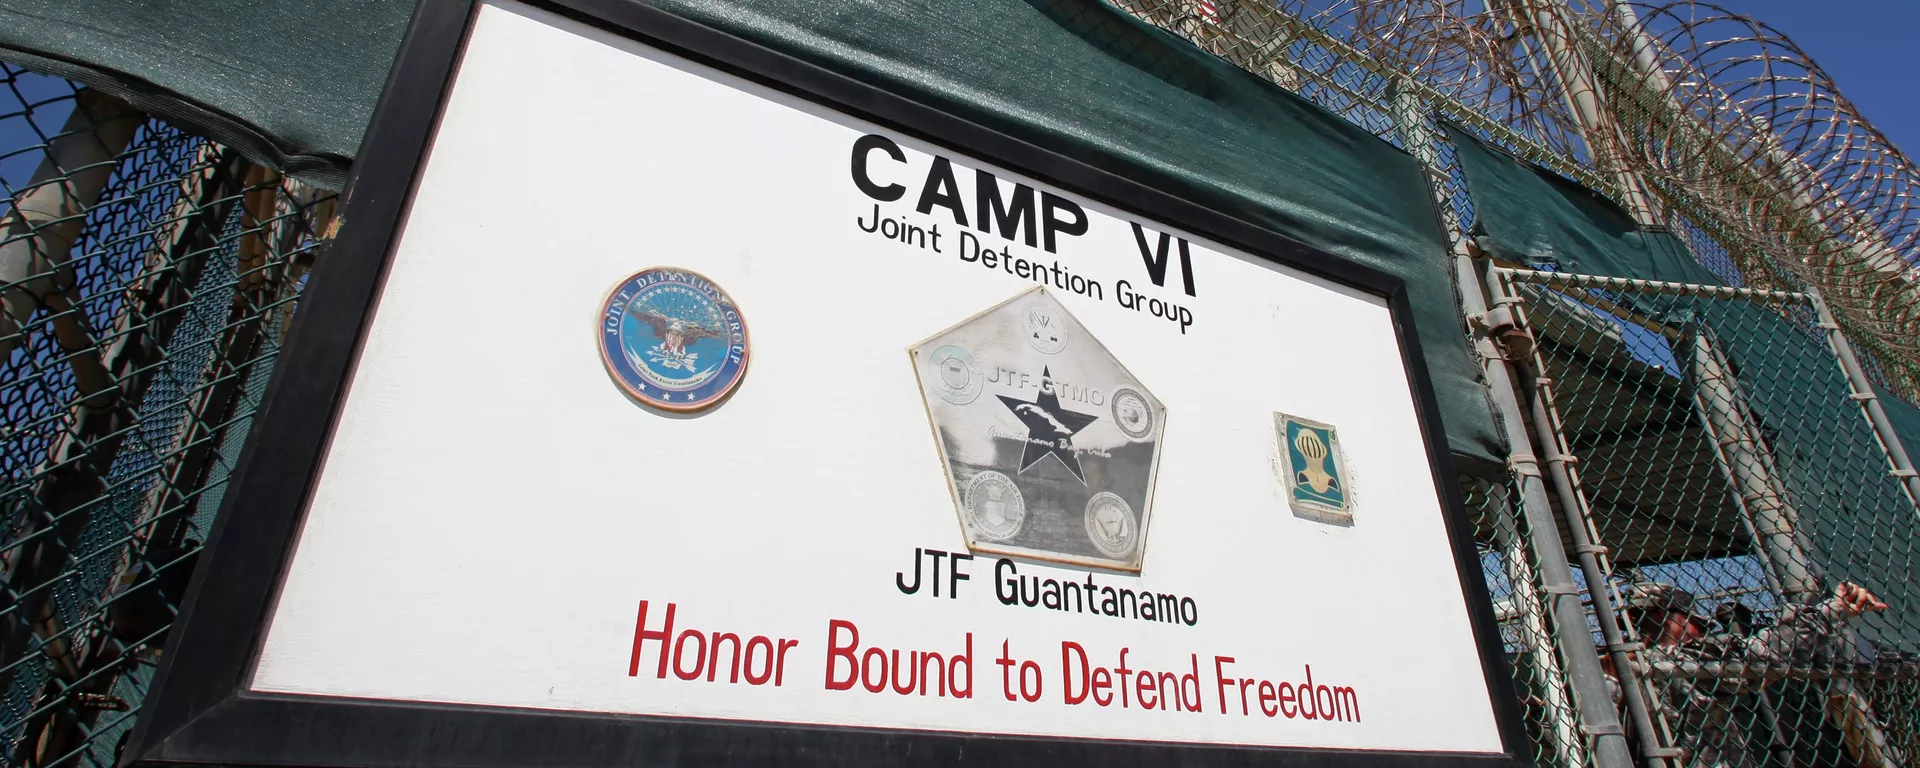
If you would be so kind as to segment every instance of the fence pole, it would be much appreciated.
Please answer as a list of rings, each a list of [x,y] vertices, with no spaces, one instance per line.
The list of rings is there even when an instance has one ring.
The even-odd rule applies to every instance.
[[[1596,768],[1628,768],[1633,762],[1622,726],[1616,714],[1598,652],[1586,630],[1586,617],[1555,521],[1539,462],[1532,452],[1511,369],[1498,344],[1489,334],[1479,333],[1475,343],[1509,447],[1509,468],[1522,492],[1522,507],[1544,590],[1548,591],[1556,626],[1554,637],[1563,657],[1583,730],[1593,742],[1593,757]],[[1461,282],[1463,311],[1470,316],[1487,316],[1485,288],[1463,241],[1452,256]]]
[[[1560,510],[1586,582],[1595,617],[1646,762],[1654,768],[1667,765],[1667,759],[1680,754],[1664,745],[1655,726],[1647,689],[1642,684],[1631,653],[1642,646],[1629,643],[1618,621],[1607,570],[1602,567],[1598,556],[1605,550],[1594,542],[1590,509],[1570,465],[1579,461],[1565,447],[1561,421],[1552,404],[1550,381],[1537,375],[1534,367],[1544,370],[1537,344],[1530,344],[1534,363],[1518,362],[1512,364],[1525,401],[1530,405],[1532,426],[1560,505]],[[1508,290],[1497,269],[1489,262],[1484,276],[1496,304],[1518,308],[1524,299]],[[1532,336],[1526,324],[1518,320],[1524,313],[1515,311],[1516,331]]]
[[[1497,342],[1487,333],[1476,333],[1473,347],[1483,367],[1494,407],[1509,447],[1508,469],[1519,489],[1534,561],[1558,631],[1550,632],[1563,660],[1581,729],[1590,740],[1594,768],[1630,768],[1633,764],[1624,732],[1611,699],[1599,656],[1585,630],[1586,620],[1550,507],[1537,459],[1533,455],[1509,366]],[[1404,146],[1428,167],[1435,166],[1434,139],[1426,127],[1429,112],[1405,88],[1395,85],[1393,114]],[[1487,315],[1486,293],[1462,232],[1451,253],[1464,312],[1468,317]],[[1439,211],[1449,210],[1437,186],[1434,190]]]
[[[1709,334],[1703,330],[1693,335],[1690,372],[1705,409],[1705,420],[1718,457],[1733,480],[1743,509],[1749,512],[1759,545],[1780,584],[1784,599],[1801,604],[1819,592],[1817,578],[1808,566],[1811,562],[1797,525],[1797,516],[1772,474],[1768,453],[1756,426],[1748,419],[1739,387]]]
[[[1790,602],[1805,604],[1818,598],[1821,575],[1808,553],[1811,549],[1799,529],[1797,513],[1777,477],[1771,450],[1748,413],[1745,396],[1709,332],[1702,330],[1694,334],[1689,364],[1696,388],[1695,405],[1724,476],[1729,480],[1747,530],[1755,537],[1755,549],[1766,554],[1768,583]],[[1871,715],[1868,703],[1848,679],[1830,681],[1832,717],[1845,733],[1850,753],[1867,768],[1888,768],[1897,765],[1888,758],[1887,737]],[[1791,755],[1779,731],[1779,721],[1770,697],[1762,690],[1756,692],[1760,713],[1769,727],[1773,751],[1782,752],[1791,766]],[[1747,299],[1773,292],[1753,292]],[[1660,290],[1669,286],[1647,286]]]
[[[1911,502],[1916,503],[1916,514],[1920,514],[1920,476],[1898,435],[1895,431],[1849,342],[1830,311],[1822,295],[1814,288],[1808,287],[1807,294],[1817,314],[1818,326],[1825,334],[1830,348],[1849,382],[1852,397],[1861,407],[1871,427],[1882,446],[1891,466],[1890,474],[1901,482]]]
[[[1500,546],[1511,583],[1513,606],[1526,635],[1524,643],[1528,659],[1543,684],[1539,686],[1543,705],[1549,714],[1548,731],[1541,734],[1551,742],[1546,746],[1562,766],[1583,766],[1585,750],[1569,716],[1577,713],[1562,682],[1567,677],[1552,645],[1554,634],[1550,618],[1539,609],[1549,601],[1542,599],[1536,584],[1540,577],[1527,550],[1527,543],[1520,537],[1521,529],[1514,517],[1510,494],[1502,493],[1492,504],[1496,543]]]
[[[1809,284],[1805,291],[1815,311],[1819,328],[1825,332],[1829,346],[1849,383],[1850,395],[1861,407],[1891,466],[1890,475],[1898,480],[1920,515],[1920,478],[1902,442],[1890,423],[1871,383],[1867,378],[1851,346],[1818,289]],[[1837,680],[1832,684],[1840,694],[1830,706],[1852,752],[1868,766],[1897,766],[1889,757],[1888,739],[1877,718],[1872,715],[1867,699],[1850,680]]]

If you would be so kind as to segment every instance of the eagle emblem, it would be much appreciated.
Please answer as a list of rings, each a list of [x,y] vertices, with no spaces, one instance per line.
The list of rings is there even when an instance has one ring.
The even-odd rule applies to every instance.
[[[654,267],[634,274],[614,286],[603,306],[600,327],[602,357],[612,378],[629,397],[651,406],[674,411],[695,411],[714,405],[730,395],[744,374],[749,352],[745,324],[731,296],[706,277],[687,270]]]

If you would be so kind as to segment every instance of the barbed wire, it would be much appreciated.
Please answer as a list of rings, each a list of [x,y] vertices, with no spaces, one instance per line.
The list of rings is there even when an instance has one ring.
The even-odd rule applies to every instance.
[[[1725,248],[1745,285],[1788,289],[1817,288],[1831,303],[1841,324],[1869,350],[1881,384],[1910,399],[1920,398],[1920,213],[1914,201],[1920,170],[1843,96],[1831,76],[1788,36],[1761,22],[1705,2],[1633,3],[1614,0],[1281,0],[1276,5],[1240,0],[1124,0],[1117,4],[1293,91],[1332,87],[1354,102],[1386,110],[1381,94],[1320,60],[1412,88],[1435,109],[1527,157],[1611,196],[1648,225],[1689,225],[1710,234]],[[1357,120],[1386,136],[1393,126]]]

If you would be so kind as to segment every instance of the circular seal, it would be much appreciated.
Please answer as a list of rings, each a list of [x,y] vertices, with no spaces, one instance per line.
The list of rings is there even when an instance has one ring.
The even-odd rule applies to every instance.
[[[964,507],[972,528],[980,538],[997,541],[1011,538],[1020,531],[1025,519],[1025,501],[1017,486],[1004,474],[993,471],[982,471],[972,477],[967,486]]]
[[[639,271],[614,286],[603,303],[598,326],[601,356],[612,379],[627,395],[644,404],[671,411],[688,412],[702,410],[723,400],[737,387],[747,368],[750,350],[745,323],[731,296],[706,277],[684,269],[657,267]]]
[[[1060,352],[1068,344],[1068,330],[1063,320],[1054,313],[1051,308],[1036,302],[1028,306],[1022,313],[1024,337],[1029,346],[1042,353],[1050,355]]]
[[[956,405],[965,405],[977,399],[986,381],[975,368],[971,357],[961,346],[945,345],[935,349],[929,359],[937,392],[943,400]]]
[[[1114,391],[1109,399],[1111,415],[1119,429],[1131,439],[1138,441],[1150,437],[1155,427],[1155,416],[1150,402],[1139,392],[1131,388],[1122,387]]]
[[[1122,498],[1112,492],[1100,492],[1088,501],[1084,514],[1086,530],[1093,545],[1103,553],[1114,558],[1127,558],[1133,553],[1139,538],[1139,527],[1131,508]]]

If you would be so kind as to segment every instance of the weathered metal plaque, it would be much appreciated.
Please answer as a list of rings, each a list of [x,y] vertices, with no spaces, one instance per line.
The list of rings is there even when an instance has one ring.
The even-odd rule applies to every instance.
[[[968,547],[977,552],[1016,555],[1082,565],[1137,571],[1143,560],[1166,410],[1159,400],[1047,290],[1035,287],[915,345],[911,353]]]

